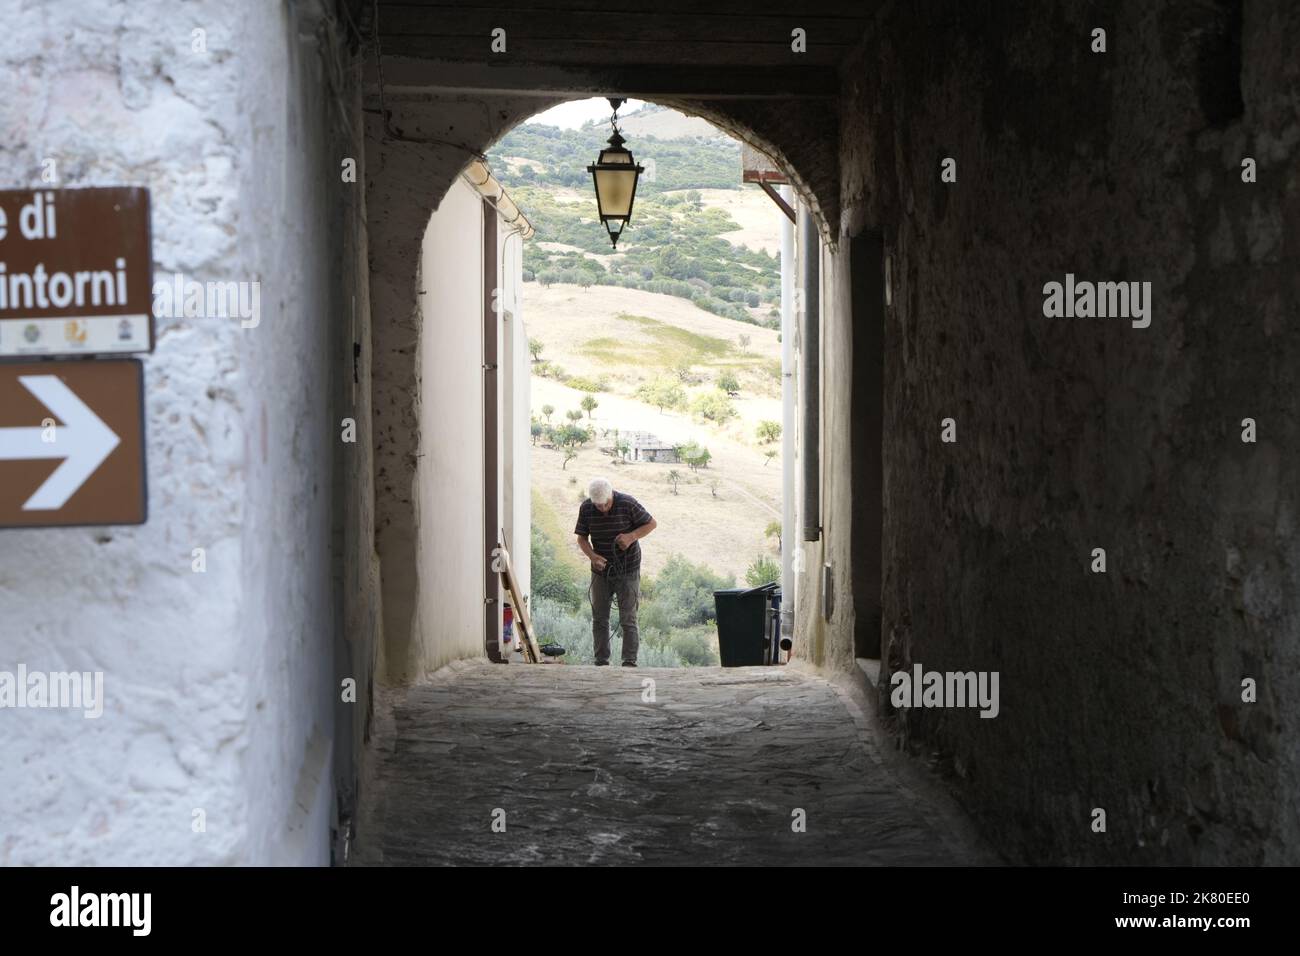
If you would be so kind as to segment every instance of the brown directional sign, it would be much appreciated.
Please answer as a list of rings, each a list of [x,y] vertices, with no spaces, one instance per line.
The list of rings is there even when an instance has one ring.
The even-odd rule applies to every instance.
[[[145,444],[142,365],[138,360],[85,360],[0,365],[0,527],[130,524],[140,524],[146,521]]]
[[[152,297],[153,291],[149,191],[140,187],[16,190],[0,191],[0,356],[51,356],[149,352],[153,346]]]

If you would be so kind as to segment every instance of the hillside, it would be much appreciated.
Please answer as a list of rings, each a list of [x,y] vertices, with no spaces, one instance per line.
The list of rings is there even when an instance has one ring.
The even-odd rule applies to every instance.
[[[591,178],[585,167],[595,159],[609,128],[587,126],[574,131],[526,123],[507,134],[490,153],[488,158],[538,232],[536,238],[525,246],[525,281],[618,286],[677,296],[717,315],[772,328],[778,324],[779,292],[778,243],[769,202],[755,185],[741,187],[739,144],[729,139],[629,139],[629,146],[647,170],[639,185],[632,219],[615,251],[597,217]],[[652,113],[666,127],[671,110]],[[763,204],[768,202],[767,221],[773,225],[763,232]]]
[[[581,425],[594,432],[569,461],[557,443],[539,435],[532,454],[534,489],[560,517],[562,547],[573,548],[568,536],[588,479],[603,473],[620,489],[640,499],[660,521],[660,528],[645,545],[646,572],[655,574],[672,552],[742,580],[748,565],[761,555],[774,556],[776,539],[765,534],[769,524],[780,519],[781,473],[778,441],[763,442],[755,433],[759,422],[781,420],[778,334],[707,313],[677,298],[639,291],[559,285],[529,291],[524,313],[531,338],[542,345],[532,382],[532,411],[539,425],[562,426],[569,411],[582,411]],[[648,432],[670,445],[698,444],[712,455],[707,465],[693,470],[687,465],[622,460],[607,450],[633,432]],[[722,422],[709,421],[692,409],[693,403],[720,393],[717,383],[728,372],[736,378],[737,392],[727,402],[734,416]],[[668,381],[681,387],[680,403],[661,409],[637,396],[640,388]],[[588,414],[580,405],[588,394],[598,403]],[[681,475],[675,494],[669,474]]]
[[[534,524],[552,544],[550,561],[581,569],[570,531],[588,479],[599,474],[644,502],[661,524],[645,546],[646,575],[659,575],[672,554],[741,581],[755,560],[776,557],[779,539],[768,531],[781,517],[780,431],[759,436],[758,424],[780,422],[778,212],[757,187],[740,185],[739,144],[698,120],[655,107],[629,115],[623,125],[630,147],[648,170],[639,187],[633,219],[615,251],[597,220],[590,175],[585,171],[608,135],[607,123],[570,130],[525,123],[506,136],[489,155],[490,162],[537,231],[525,247],[522,313],[535,353],[532,379]],[[637,460],[631,444],[652,437],[681,451],[677,463]]]
[[[619,117],[619,124],[625,136],[638,139],[687,140],[694,139],[708,141],[713,148],[725,148],[736,141],[702,118],[686,115],[671,109],[647,103],[643,108]],[[586,125],[607,137],[608,122],[594,122]]]

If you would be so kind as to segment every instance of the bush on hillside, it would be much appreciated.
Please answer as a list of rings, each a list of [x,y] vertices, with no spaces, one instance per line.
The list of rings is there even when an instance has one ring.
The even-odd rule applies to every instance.
[[[713,591],[736,586],[734,577],[721,575],[704,566],[694,564],[680,555],[671,555],[661,572],[650,582],[643,581],[643,599],[640,617],[641,626],[666,632],[709,622],[715,617]]]
[[[724,424],[738,415],[734,405],[724,392],[717,390],[710,390],[697,395],[691,404],[691,411],[700,418],[718,425]]]

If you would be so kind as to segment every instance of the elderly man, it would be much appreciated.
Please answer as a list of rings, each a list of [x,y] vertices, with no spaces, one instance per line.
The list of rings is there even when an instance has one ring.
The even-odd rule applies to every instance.
[[[590,561],[592,573],[590,596],[592,608],[593,636],[596,665],[608,665],[611,651],[609,624],[611,600],[617,597],[622,638],[622,666],[636,666],[639,643],[637,616],[640,589],[639,574],[641,555],[638,541],[656,528],[657,522],[634,497],[614,490],[607,479],[595,478],[588,484],[588,497],[580,507],[575,532],[578,546]]]

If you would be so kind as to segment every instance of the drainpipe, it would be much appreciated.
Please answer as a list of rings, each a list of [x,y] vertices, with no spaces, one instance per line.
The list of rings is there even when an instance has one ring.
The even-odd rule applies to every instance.
[[[533,237],[534,229],[527,217],[523,214],[485,163],[479,160],[472,160],[462,172],[462,177],[479,192],[482,197],[490,203],[502,220],[507,230],[519,234],[522,240],[526,240]]]
[[[794,223],[782,214],[780,240],[781,293],[782,455],[782,494],[781,545],[782,568],[781,581],[781,635],[789,638],[793,633],[795,598],[795,577],[793,565],[796,520],[796,440],[795,341],[794,278],[795,262]],[[794,202],[791,186],[781,186],[781,195],[789,205]]]
[[[819,292],[820,242],[815,220],[806,204],[799,204],[801,282],[803,310],[800,349],[800,387],[802,403],[802,419],[800,431],[803,487],[802,506],[803,530],[803,541],[818,541],[821,535],[820,489],[820,438],[819,321],[820,311]]]
[[[483,314],[484,488],[484,531],[485,647],[489,659],[495,662],[509,662],[501,652],[502,594],[499,573],[492,569],[496,561],[492,553],[500,541],[500,530],[505,523],[500,512],[503,482],[510,480],[501,467],[506,455],[501,443],[504,414],[512,414],[513,409],[501,407],[503,375],[510,374],[510,368],[502,369],[501,314],[504,308],[502,284],[505,279],[507,241],[498,243],[499,231],[503,228],[507,236],[516,235],[522,241],[534,236],[533,226],[481,160],[472,160],[463,171],[461,177],[481,194],[483,202]]]
[[[484,199],[482,205],[482,314],[483,480],[484,505],[483,516],[483,548],[486,553],[481,556],[484,577],[485,649],[488,658],[494,662],[509,663],[509,659],[500,652],[503,621],[501,584],[492,553],[499,543],[501,462],[500,375],[501,350],[499,341],[498,298],[498,219],[493,204]]]

